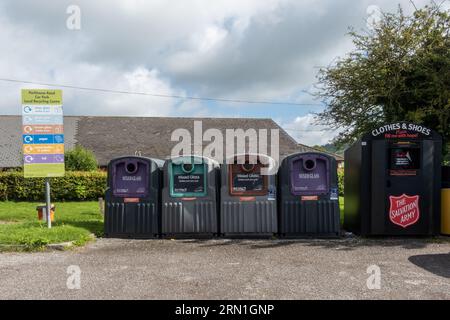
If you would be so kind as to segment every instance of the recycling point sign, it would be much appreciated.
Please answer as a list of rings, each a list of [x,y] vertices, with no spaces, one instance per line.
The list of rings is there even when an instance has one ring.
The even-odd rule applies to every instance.
[[[30,89],[22,89],[22,124],[23,146],[24,178],[41,177],[57,177],[64,176],[65,171],[64,162],[64,142],[63,119],[62,90]]]

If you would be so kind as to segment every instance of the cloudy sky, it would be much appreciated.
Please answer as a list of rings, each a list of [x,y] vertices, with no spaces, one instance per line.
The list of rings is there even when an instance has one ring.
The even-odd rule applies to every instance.
[[[414,10],[409,0],[263,0],[217,0],[211,1],[187,0],[92,0],[88,1],[40,0],[1,0],[0,8],[0,78],[126,91],[171,95],[301,103],[305,105],[231,103],[156,97],[64,89],[65,115],[205,116],[210,117],[264,117],[273,118],[301,143],[313,145],[327,143],[335,133],[314,124],[313,113],[321,111],[324,107],[310,95],[318,69],[352,49],[352,45],[346,33],[350,25],[359,30],[367,29],[367,21],[373,21],[378,7],[386,11],[394,11],[399,3],[407,13]],[[0,81],[0,114],[20,114],[20,88],[37,88],[41,86]],[[72,30],[67,27],[69,5],[77,5],[81,11],[80,30]],[[429,0],[414,0],[417,7],[423,6]]]

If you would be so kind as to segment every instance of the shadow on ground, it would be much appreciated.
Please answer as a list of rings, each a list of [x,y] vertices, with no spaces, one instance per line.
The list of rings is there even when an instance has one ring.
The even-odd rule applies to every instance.
[[[400,247],[406,249],[422,249],[433,243],[439,242],[450,243],[450,239],[441,237],[433,238],[367,238],[353,237],[351,238],[327,239],[254,239],[219,239],[215,240],[207,239],[181,239],[177,241],[185,243],[197,243],[201,246],[208,247],[217,247],[235,245],[247,246],[253,249],[263,249],[290,246],[294,244],[302,244],[306,246],[323,248],[328,249],[337,249],[346,251],[350,251],[362,247]]]
[[[408,260],[412,263],[419,267],[436,275],[450,279],[450,253],[446,254],[431,254],[417,255],[409,257]]]

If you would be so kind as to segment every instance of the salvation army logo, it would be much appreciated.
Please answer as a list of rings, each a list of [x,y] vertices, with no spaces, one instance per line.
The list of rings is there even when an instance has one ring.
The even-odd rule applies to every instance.
[[[390,202],[389,219],[390,217],[391,222],[404,228],[414,224],[418,221],[420,215],[419,204],[419,195],[411,196],[404,194],[400,196],[389,196]]]

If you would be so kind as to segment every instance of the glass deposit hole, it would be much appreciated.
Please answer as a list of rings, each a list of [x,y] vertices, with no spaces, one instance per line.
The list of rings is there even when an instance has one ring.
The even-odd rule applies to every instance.
[[[306,170],[312,170],[314,169],[316,164],[314,160],[309,159],[304,162],[304,166]]]

